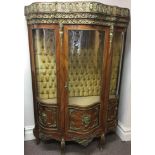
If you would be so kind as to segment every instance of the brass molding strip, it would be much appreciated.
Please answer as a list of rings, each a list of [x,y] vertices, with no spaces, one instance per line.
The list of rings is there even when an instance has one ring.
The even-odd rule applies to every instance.
[[[62,52],[62,48],[63,40],[63,24],[61,22],[59,25],[60,29],[59,27],[60,41],[61,52]]]
[[[111,25],[110,28],[110,35],[109,33],[110,37],[110,41],[109,39],[110,44],[109,53],[111,53],[112,47],[112,43],[114,32],[114,25]]]
[[[94,20],[86,19],[30,19],[32,20],[28,20],[27,23],[30,24],[52,24],[50,23],[57,24],[61,23],[64,24],[86,24],[91,25],[89,24],[94,25],[98,25],[111,26],[112,24],[116,26],[125,27],[129,26],[128,25],[128,23],[120,23],[106,22],[99,20],[92,19]]]
[[[27,21],[28,24],[44,24],[42,23],[49,24],[53,23],[56,24],[87,24],[100,25],[109,26],[112,24],[111,23],[117,26],[123,27],[127,27],[128,26],[129,18],[129,9],[125,8],[121,8],[116,6],[111,6],[105,5],[101,3],[95,2],[51,2],[43,3],[39,2],[37,3],[33,3],[29,6],[25,6],[25,14]]]
[[[129,17],[129,9],[125,8],[123,8],[115,6],[106,5],[98,2],[37,2],[32,4],[28,6],[25,6],[25,14],[26,16],[30,14],[37,13],[44,13],[61,12],[67,13],[72,12],[79,12],[98,13],[115,16],[128,17]]]

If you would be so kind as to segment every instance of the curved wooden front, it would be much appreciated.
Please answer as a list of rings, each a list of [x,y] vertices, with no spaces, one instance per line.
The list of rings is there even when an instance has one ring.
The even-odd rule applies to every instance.
[[[58,115],[57,111],[57,107],[55,106],[50,106],[44,105],[39,103],[38,106],[38,112],[39,118],[38,122],[39,120],[39,125],[44,128],[51,129],[51,130],[53,129],[57,130],[58,128],[58,118],[57,113]]]
[[[61,140],[61,134],[59,130],[59,118],[58,113],[59,115],[59,110],[57,106],[58,105],[52,104],[38,103],[38,117],[39,131],[39,135],[40,139],[45,140],[53,139],[60,140]]]
[[[100,106],[99,104],[97,104],[87,107],[81,107],[69,106],[68,109],[67,127],[66,132],[66,137],[73,139],[72,138],[73,133],[75,138],[77,136],[80,137],[84,137],[93,133],[98,129],[99,129],[100,124],[99,121],[100,120],[99,116]]]

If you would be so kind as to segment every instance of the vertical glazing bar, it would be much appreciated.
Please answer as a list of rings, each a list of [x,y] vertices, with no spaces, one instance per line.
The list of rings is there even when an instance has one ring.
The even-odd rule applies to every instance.
[[[61,22],[59,25],[60,29],[59,27],[60,40],[60,46],[61,50],[60,50],[62,53],[62,49],[63,37],[63,24]]]
[[[111,25],[110,28],[110,41],[109,54],[111,53],[112,47],[112,43],[114,32],[114,25]]]

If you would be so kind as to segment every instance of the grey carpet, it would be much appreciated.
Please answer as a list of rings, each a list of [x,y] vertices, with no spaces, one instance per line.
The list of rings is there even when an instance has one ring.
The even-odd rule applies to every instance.
[[[65,155],[130,155],[131,153],[131,142],[123,142],[114,134],[110,134],[106,136],[106,145],[105,143],[104,148],[101,152],[98,148],[98,139],[94,139],[87,147],[84,147],[78,144],[73,142],[69,142],[66,144],[66,148]],[[38,145],[36,145],[35,140],[31,140],[33,141],[28,141],[24,142],[24,154],[27,155],[60,155],[60,142],[55,141],[47,142],[46,143],[42,142]]]

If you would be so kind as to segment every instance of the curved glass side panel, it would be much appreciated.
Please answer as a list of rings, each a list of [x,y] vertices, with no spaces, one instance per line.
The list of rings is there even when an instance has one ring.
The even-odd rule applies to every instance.
[[[69,30],[69,60],[68,72],[69,76],[68,86],[69,96],[69,105],[86,106],[88,106],[92,104],[100,102],[100,97],[102,82],[101,80],[103,75],[102,74],[103,59],[104,43],[104,31],[92,30]]]
[[[110,84],[110,95],[111,97],[117,95],[119,90],[120,74],[121,70],[122,56],[123,52],[124,36],[124,32],[121,32],[117,31],[114,33],[113,44],[113,50],[112,65],[111,79]]]
[[[55,35],[54,30],[48,29],[33,29],[33,40],[34,46],[35,62],[37,81],[37,96],[40,101],[47,103],[56,103],[57,101],[57,90],[56,71],[56,59],[55,40]]]

